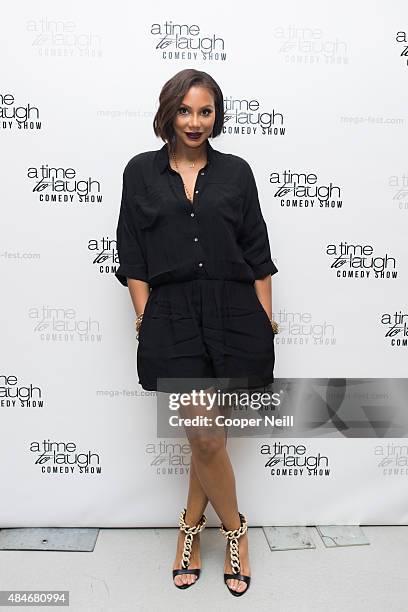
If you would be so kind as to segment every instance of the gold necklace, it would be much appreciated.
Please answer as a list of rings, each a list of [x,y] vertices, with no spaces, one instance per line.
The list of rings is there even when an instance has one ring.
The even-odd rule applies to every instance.
[[[192,198],[190,193],[187,187],[179,170],[179,169],[175,153],[173,150],[171,153],[173,160],[178,172],[180,175],[182,179],[183,185],[187,196],[190,201],[191,203],[193,198]],[[193,167],[195,166],[195,162],[193,162],[193,163],[189,165],[189,167]]]

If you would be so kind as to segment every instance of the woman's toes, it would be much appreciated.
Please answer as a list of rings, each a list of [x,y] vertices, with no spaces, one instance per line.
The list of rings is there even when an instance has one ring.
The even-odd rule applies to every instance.
[[[195,576],[191,574],[187,574],[186,577],[186,583],[188,584],[192,584],[195,580],[196,576]]]
[[[181,574],[175,576],[174,581],[177,586],[182,586],[185,584],[191,584],[196,581],[197,577],[196,575],[190,574]]]
[[[238,592],[241,592],[247,588],[247,585],[243,581],[232,579],[228,580],[227,579],[227,583],[230,588]]]

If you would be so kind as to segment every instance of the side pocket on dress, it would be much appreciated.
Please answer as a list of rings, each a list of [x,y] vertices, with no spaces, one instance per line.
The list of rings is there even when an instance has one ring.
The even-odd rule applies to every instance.
[[[273,330],[271,322],[269,319],[268,315],[259,299],[254,286],[252,286],[253,290],[253,294],[258,310],[260,310],[263,315],[264,319],[268,326],[271,332],[273,337],[275,337],[275,333]]]
[[[151,315],[151,311],[154,304],[154,297],[150,290],[149,296],[147,300],[144,308],[142,321],[140,326],[139,329],[139,342],[140,342],[144,334],[144,327]]]

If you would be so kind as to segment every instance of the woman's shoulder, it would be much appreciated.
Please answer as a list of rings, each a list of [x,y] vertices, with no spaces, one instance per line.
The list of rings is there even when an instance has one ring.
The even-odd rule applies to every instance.
[[[247,169],[250,167],[249,162],[244,158],[243,157],[233,153],[230,153],[218,151],[221,155],[225,162],[242,169],[242,168]]]
[[[125,172],[141,168],[151,161],[157,152],[155,149],[150,151],[144,151],[137,154],[130,158],[130,160],[126,163],[125,168]]]
[[[233,179],[245,185],[252,172],[251,166],[248,161],[243,157],[234,153],[220,152],[219,158],[221,161],[219,168],[226,174]]]

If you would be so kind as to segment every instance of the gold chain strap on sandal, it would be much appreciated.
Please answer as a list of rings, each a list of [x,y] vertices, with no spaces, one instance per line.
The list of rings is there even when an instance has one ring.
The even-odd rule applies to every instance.
[[[193,540],[194,535],[195,535],[203,530],[207,522],[207,518],[204,513],[196,525],[190,526],[185,522],[186,508],[181,511],[179,518],[179,526],[181,530],[185,532],[182,556],[182,569],[173,569],[173,580],[176,575],[183,574],[193,574],[197,576],[196,582],[200,575],[200,568],[188,569],[190,562],[190,558]],[[175,585],[179,588],[186,588],[192,585],[191,584]]]
[[[249,589],[251,577],[241,574],[240,560],[239,555],[239,545],[238,540],[243,534],[247,532],[248,525],[246,517],[241,513],[239,513],[241,525],[237,530],[227,530],[221,522],[220,531],[229,541],[230,561],[233,574],[224,573],[224,582],[231,593],[235,596],[240,596],[246,592]],[[235,591],[228,586],[227,581],[229,579],[234,579],[241,580],[247,583],[247,587],[244,591],[240,592]]]

